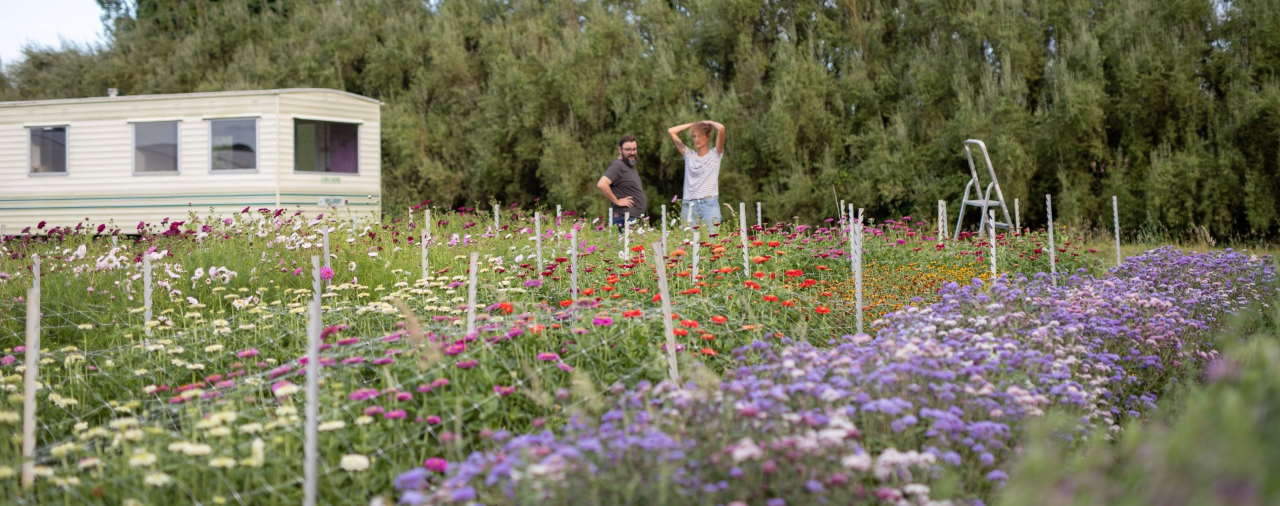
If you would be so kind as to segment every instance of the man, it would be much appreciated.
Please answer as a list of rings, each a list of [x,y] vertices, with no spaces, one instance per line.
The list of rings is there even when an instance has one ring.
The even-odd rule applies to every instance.
[[[620,140],[618,146],[619,157],[611,162],[605,173],[598,181],[596,186],[611,203],[613,211],[613,225],[622,228],[627,212],[633,221],[644,215],[647,208],[647,198],[635,166],[638,151],[636,139],[633,135],[625,135]]]
[[[724,125],[710,120],[671,127],[668,132],[677,149],[684,158],[685,166],[682,207],[682,215],[690,225],[704,224],[714,226],[722,220],[718,200],[718,180],[726,137]],[[680,137],[680,132],[692,129],[693,149],[686,148]],[[710,148],[710,137],[713,127],[717,133],[715,147]]]

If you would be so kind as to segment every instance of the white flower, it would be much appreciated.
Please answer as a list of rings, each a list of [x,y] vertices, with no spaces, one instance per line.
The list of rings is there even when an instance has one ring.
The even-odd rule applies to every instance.
[[[744,460],[760,458],[763,454],[762,450],[749,438],[743,437],[734,448],[730,454],[735,462],[740,462]]]
[[[356,454],[347,454],[342,457],[340,463],[340,467],[345,470],[351,472],[363,471],[369,468],[370,464],[370,460],[367,456]]]
[[[125,417],[112,420],[107,425],[112,429],[119,430],[137,426],[139,423],[138,419],[133,417]]]
[[[251,434],[261,432],[263,428],[262,424],[257,422],[252,422],[240,426],[238,429],[239,432],[247,434]]]
[[[0,479],[6,479],[14,476],[15,472],[14,468],[4,465],[0,465]]]
[[[20,421],[20,417],[18,413],[14,411],[0,411],[0,423],[15,424]]]
[[[259,438],[255,438],[251,445],[251,455],[249,458],[241,460],[241,465],[249,467],[260,467],[263,465],[265,458],[265,443]]]
[[[355,425],[365,425],[373,422],[373,417],[366,415],[361,415],[355,419]]]
[[[842,459],[842,464],[844,467],[860,471],[865,471],[869,469],[871,465],[871,458],[869,454],[866,453],[850,454]]]
[[[203,456],[211,453],[212,449],[208,444],[201,444],[189,443],[181,450],[185,455],[192,456]]]
[[[211,467],[218,468],[231,468],[236,465],[236,461],[234,458],[225,456],[221,456],[210,459],[209,463]]]
[[[231,434],[231,428],[224,426],[218,426],[220,427],[215,427],[207,431],[207,435],[215,437],[220,437],[227,436]]]
[[[345,422],[340,420],[336,420],[334,421],[329,421],[319,424],[317,428],[318,432],[324,432],[336,430],[341,429],[345,427]]]
[[[56,458],[62,458],[80,447],[74,443],[65,443],[53,447],[50,451],[51,455]]]
[[[162,472],[154,472],[146,475],[144,479],[144,483],[149,486],[159,487],[167,485],[172,482],[172,478],[168,475]]]
[[[133,467],[148,466],[154,464],[157,460],[156,456],[144,450],[136,450],[134,454],[129,459],[129,465]]]
[[[101,460],[95,457],[88,457],[80,460],[77,464],[78,468],[82,470],[100,466],[101,464]]]
[[[288,396],[296,393],[300,391],[300,387],[293,383],[289,382],[285,382],[277,385],[273,390],[274,396],[278,398]]]

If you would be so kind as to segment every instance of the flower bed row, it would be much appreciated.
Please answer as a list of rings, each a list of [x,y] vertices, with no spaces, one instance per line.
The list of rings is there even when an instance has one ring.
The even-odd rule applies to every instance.
[[[827,348],[800,342],[781,348],[760,342],[734,351],[738,367],[720,378],[694,365],[693,380],[684,385],[643,383],[621,394],[608,412],[577,415],[563,430],[514,436],[500,431],[491,435],[501,446],[454,463],[435,457],[395,479],[402,504],[423,504],[478,500],[485,503],[541,502],[738,504],[839,503],[931,504],[987,500],[1007,477],[1006,466],[1018,450],[1023,423],[1050,410],[1063,410],[1076,418],[1074,438],[1098,427],[1115,431],[1125,419],[1142,417],[1169,384],[1218,354],[1206,337],[1221,316],[1274,294],[1276,275],[1270,261],[1229,251],[1192,255],[1164,247],[1130,259],[1106,277],[1078,275],[1054,283],[1047,275],[944,287],[940,303],[888,314],[874,338],[865,334],[836,337]]]

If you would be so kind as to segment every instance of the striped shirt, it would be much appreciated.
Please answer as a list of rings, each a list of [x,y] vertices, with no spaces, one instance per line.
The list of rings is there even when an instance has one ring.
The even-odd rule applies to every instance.
[[[723,154],[714,148],[709,149],[706,155],[699,156],[696,149],[687,148],[684,155],[685,165],[683,196],[684,201],[718,196],[718,180]]]

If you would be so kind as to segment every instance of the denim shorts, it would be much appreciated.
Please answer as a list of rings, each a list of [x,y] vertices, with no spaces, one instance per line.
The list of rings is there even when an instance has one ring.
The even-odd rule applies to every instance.
[[[682,200],[682,206],[681,215],[688,225],[692,226],[700,223],[708,225],[715,225],[720,223],[722,218],[717,195],[705,198],[689,200]]]

